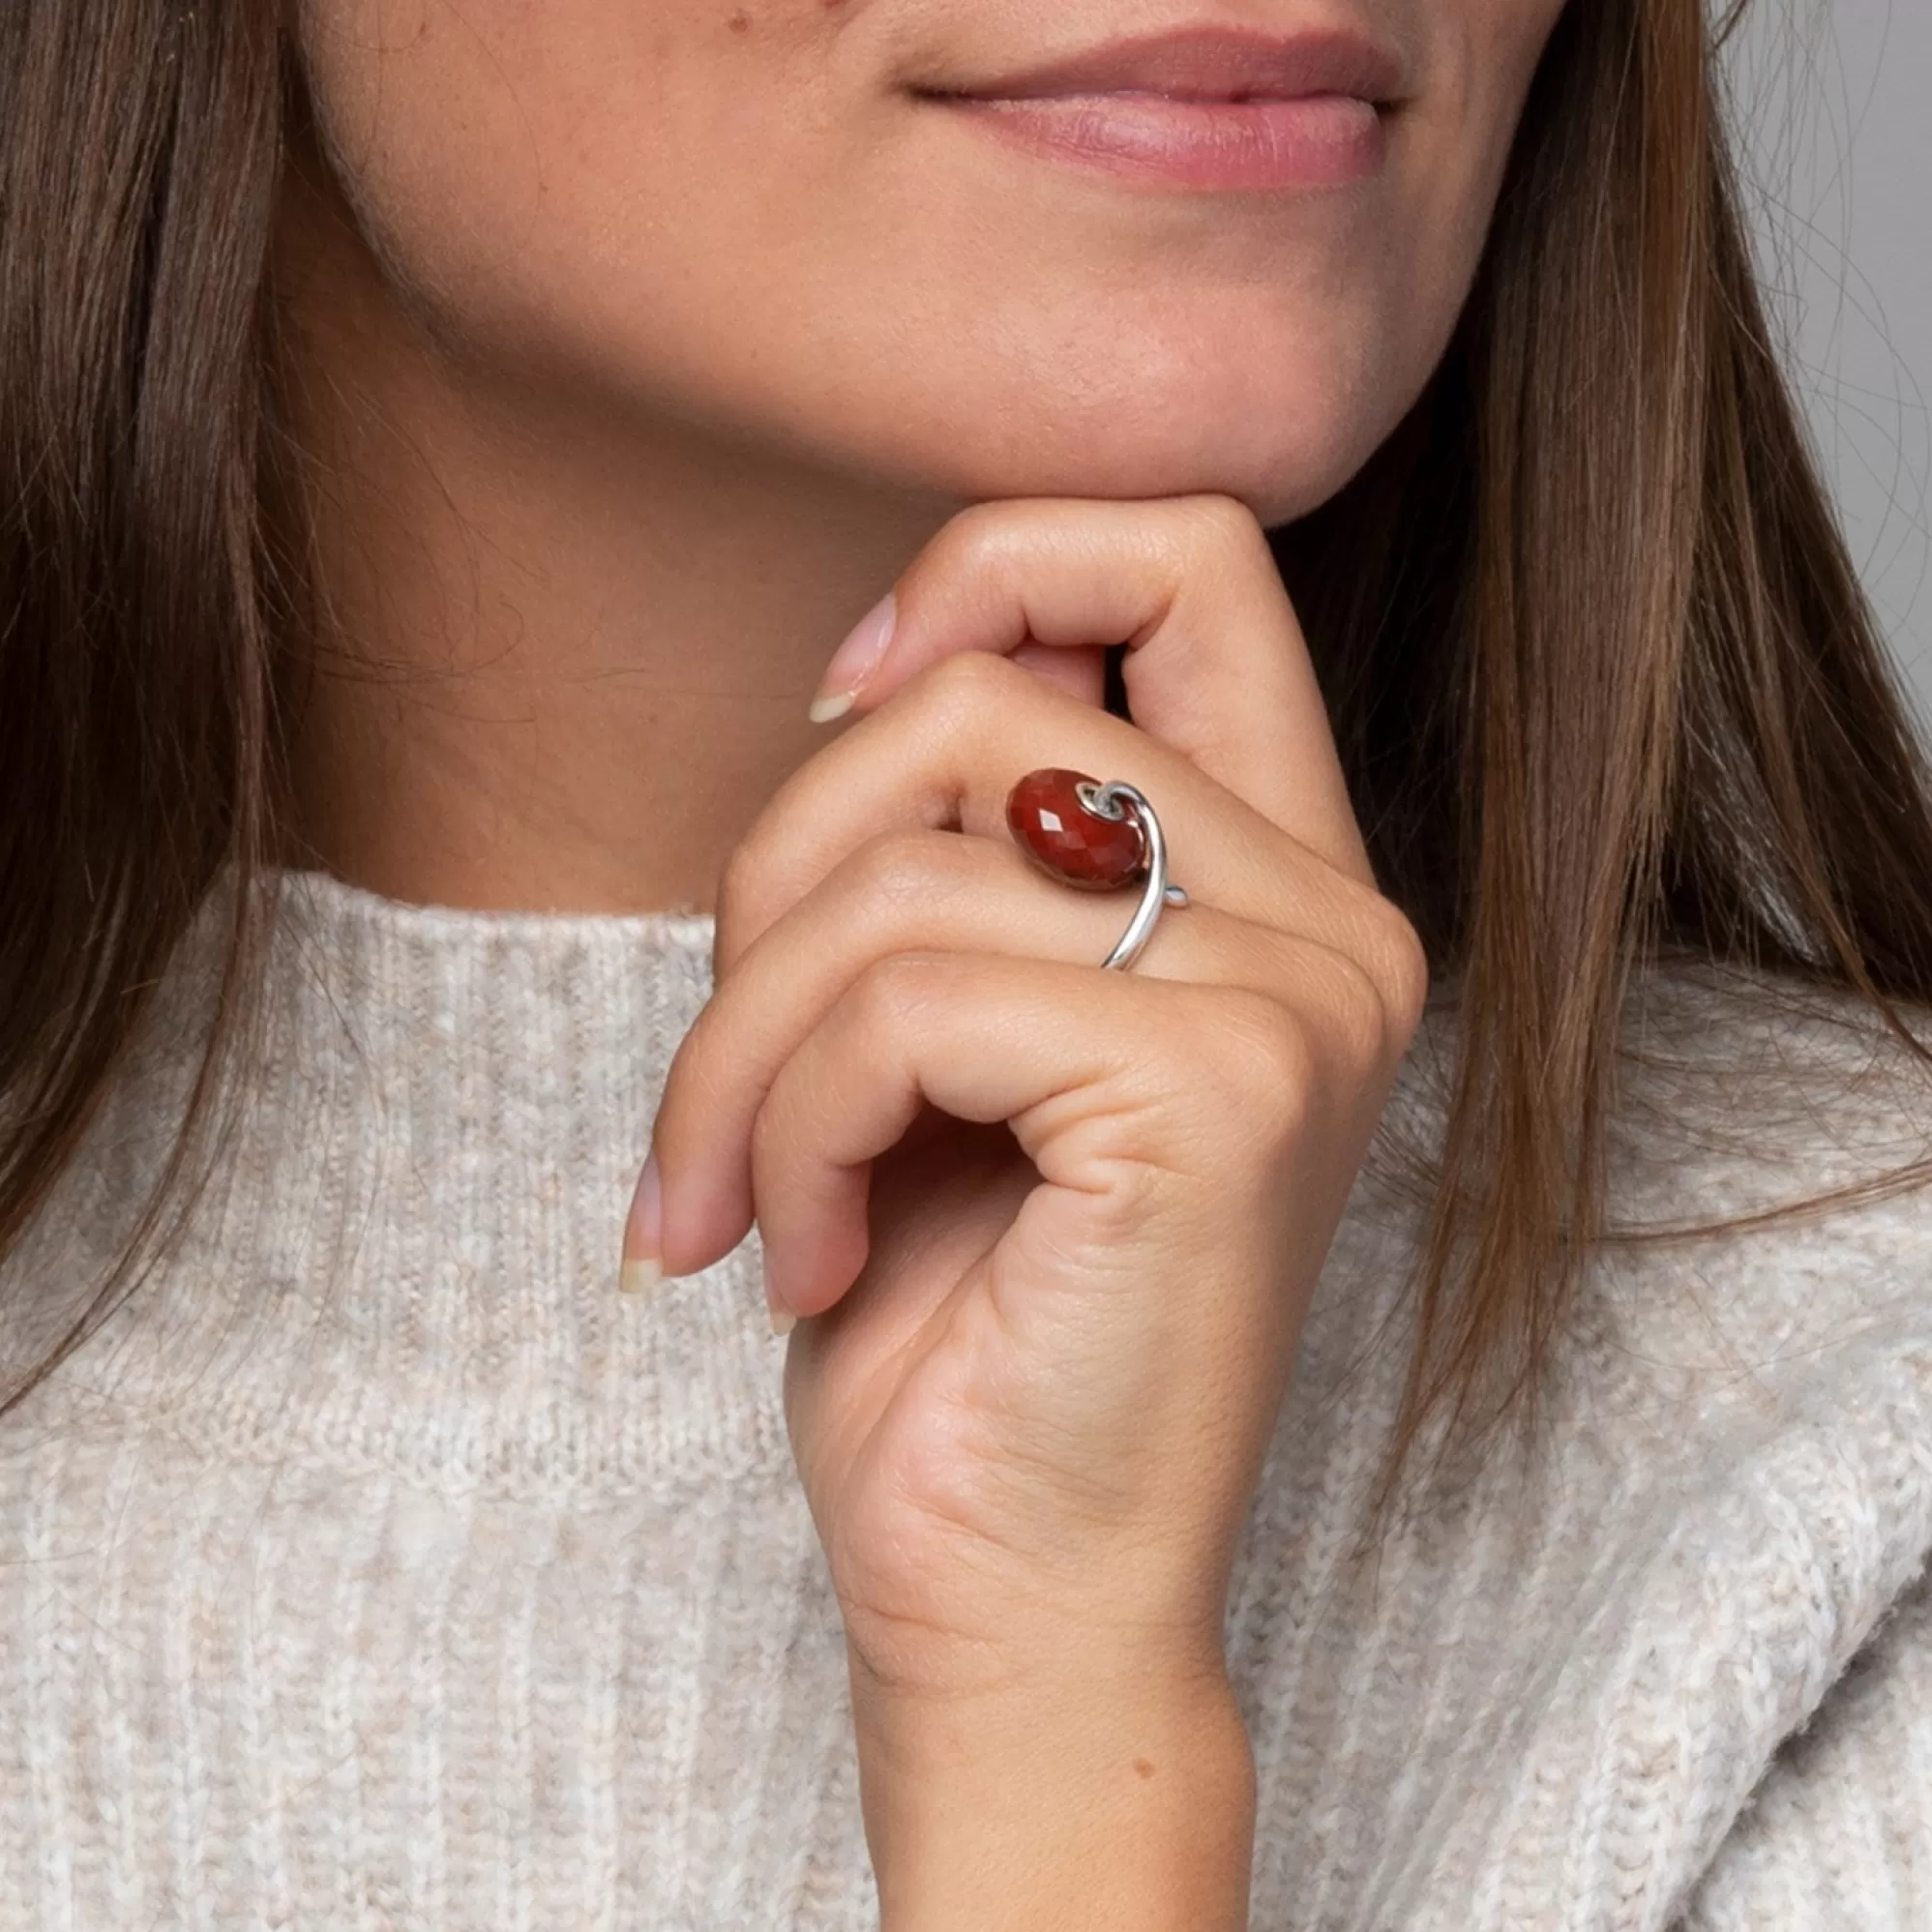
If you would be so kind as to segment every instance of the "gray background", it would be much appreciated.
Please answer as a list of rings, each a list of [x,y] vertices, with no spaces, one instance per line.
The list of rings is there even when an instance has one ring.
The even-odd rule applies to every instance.
[[[1932,0],[1756,0],[1727,60],[1733,120],[1748,173],[1762,258],[1786,353],[1865,582],[1914,687],[1921,723],[1932,724],[1932,538],[1928,538],[1928,496],[1932,490]]]

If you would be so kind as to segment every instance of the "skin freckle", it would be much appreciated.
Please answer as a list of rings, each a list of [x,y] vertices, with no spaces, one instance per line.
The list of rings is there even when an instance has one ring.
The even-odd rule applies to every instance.
[[[750,30],[752,23],[750,15],[742,10],[737,10],[729,16],[728,22],[728,30],[734,34],[744,34]]]
[[[1151,1778],[1155,1772],[1155,1767],[1152,1762],[1144,1758],[1138,1758],[1133,1761],[1133,1769],[1142,1779]]]

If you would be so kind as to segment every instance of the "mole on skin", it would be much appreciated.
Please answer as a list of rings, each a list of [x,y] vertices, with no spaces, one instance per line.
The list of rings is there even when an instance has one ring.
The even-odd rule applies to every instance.
[[[1133,1769],[1144,1779],[1153,1776],[1155,1771],[1155,1767],[1152,1762],[1144,1758],[1137,1758],[1133,1763]]]

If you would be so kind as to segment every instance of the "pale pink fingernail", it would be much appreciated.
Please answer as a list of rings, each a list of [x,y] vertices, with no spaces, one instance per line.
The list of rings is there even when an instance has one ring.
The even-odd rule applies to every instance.
[[[829,662],[808,714],[813,723],[829,723],[850,710],[858,692],[879,664],[890,641],[896,622],[896,593],[890,592],[852,628]]]
[[[768,1267],[763,1270],[765,1294],[771,1330],[774,1336],[784,1336],[789,1333],[796,1323],[797,1317],[781,1302],[772,1288]]]
[[[653,1153],[647,1160],[639,1175],[626,1222],[619,1288],[625,1293],[641,1293],[655,1287],[663,1276],[661,1251],[662,1189],[659,1168]]]

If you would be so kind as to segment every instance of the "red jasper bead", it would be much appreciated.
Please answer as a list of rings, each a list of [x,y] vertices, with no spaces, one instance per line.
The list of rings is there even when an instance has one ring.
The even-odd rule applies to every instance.
[[[1144,842],[1138,822],[1130,812],[1114,820],[1088,809],[1076,788],[1084,785],[1097,787],[1099,782],[1067,768],[1043,768],[1028,773],[1013,786],[1006,803],[1006,820],[1021,848],[1041,871],[1059,881],[1085,890],[1111,890],[1130,882],[1144,867]]]

